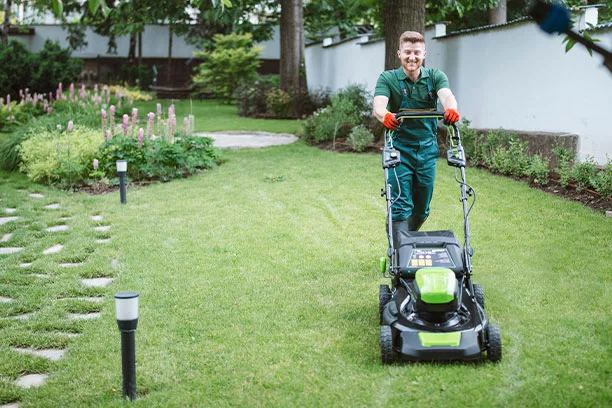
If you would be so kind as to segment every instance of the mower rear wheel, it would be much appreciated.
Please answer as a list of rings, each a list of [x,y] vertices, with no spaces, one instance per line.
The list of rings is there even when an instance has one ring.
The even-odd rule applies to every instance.
[[[392,336],[392,331],[391,327],[387,325],[380,326],[380,338],[381,354],[382,362],[385,364],[392,364],[394,361],[394,356]]]
[[[487,357],[489,361],[495,362],[499,362],[502,357],[502,346],[501,335],[499,327],[495,325],[489,325],[487,331],[488,342],[487,353]]]
[[[485,303],[484,290],[481,284],[474,284],[473,286],[474,290],[474,294],[477,302],[478,302],[484,310],[485,307]]]
[[[380,285],[379,294],[379,308],[380,324],[384,323],[383,322],[383,314],[384,308],[389,301],[391,300],[392,296],[391,290],[390,289],[388,285]]]

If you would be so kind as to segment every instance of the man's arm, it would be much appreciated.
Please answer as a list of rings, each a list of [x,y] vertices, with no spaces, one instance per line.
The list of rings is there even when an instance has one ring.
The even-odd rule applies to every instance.
[[[383,95],[376,95],[373,100],[373,113],[376,118],[382,123],[385,115],[388,112],[387,107],[389,100],[389,98]]]
[[[453,109],[457,110],[457,102],[452,92],[449,88],[443,88],[439,90],[438,89],[437,94],[439,99],[444,109],[444,110],[449,109]]]

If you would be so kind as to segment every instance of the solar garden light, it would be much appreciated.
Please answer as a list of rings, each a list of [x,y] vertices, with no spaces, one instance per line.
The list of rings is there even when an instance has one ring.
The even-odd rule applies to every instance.
[[[135,333],[138,321],[138,298],[139,294],[134,292],[120,292],[115,294],[115,306],[117,323],[121,334],[122,364],[123,384],[122,396],[131,400],[136,400],[136,381],[135,358]]]
[[[116,167],[120,182],[120,198],[121,204],[126,204],[126,190],[125,179],[127,171],[127,160],[116,160]]]

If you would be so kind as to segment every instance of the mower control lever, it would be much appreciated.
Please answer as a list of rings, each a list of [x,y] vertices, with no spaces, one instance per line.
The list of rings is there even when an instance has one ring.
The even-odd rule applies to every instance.
[[[383,169],[395,168],[395,167],[399,166],[400,162],[401,162],[400,157],[400,152],[392,147],[385,147],[383,150],[383,156],[382,163]]]
[[[449,166],[457,167],[461,168],[462,167],[466,167],[466,162],[465,153],[462,145],[458,145],[453,147],[447,151],[447,162]]]

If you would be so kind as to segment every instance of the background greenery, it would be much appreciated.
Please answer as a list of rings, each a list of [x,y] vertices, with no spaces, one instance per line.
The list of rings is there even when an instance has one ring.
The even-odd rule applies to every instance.
[[[385,253],[384,201],[379,194],[383,181],[378,154],[338,154],[309,147],[300,142],[287,146],[226,152],[230,161],[220,167],[190,178],[128,191],[128,205],[120,205],[117,193],[99,196],[71,195],[31,184],[19,176],[2,172],[1,204],[16,207],[25,218],[17,224],[0,225],[0,232],[20,230],[25,253],[0,257],[3,296],[27,299],[17,307],[0,304],[1,403],[20,399],[22,406],[121,406],[121,368],[119,335],[114,318],[113,293],[124,290],[139,291],[141,307],[137,341],[138,398],[133,406],[402,406],[608,406],[612,400],[611,325],[608,310],[611,287],[612,238],[608,219],[586,208],[482,170],[468,169],[468,180],[479,194],[471,217],[475,280],[484,286],[490,320],[501,327],[505,356],[500,364],[413,364],[381,365],[378,339],[378,285],[386,281],[379,276],[377,259]],[[440,161],[431,217],[425,228],[462,230],[459,191],[452,170]],[[103,314],[99,320],[70,323],[58,298],[66,295],[104,295],[104,301],[95,308]],[[39,207],[50,202],[62,202],[64,215],[73,215],[73,230],[58,237],[39,231],[55,220]],[[67,346],[67,356],[56,363],[15,353],[9,347],[46,345]],[[66,244],[64,258],[84,256],[82,267],[65,269],[54,266],[58,259],[40,259],[39,251],[57,240]],[[11,384],[18,374],[44,371],[51,376],[44,387],[21,390]],[[110,229],[111,243],[94,247],[91,214],[102,214]],[[83,277],[108,276],[116,278],[109,287],[88,292],[77,283]],[[26,260],[53,276],[42,283],[29,277],[15,265]],[[41,313],[29,321],[11,320],[10,315],[37,309]],[[43,192],[48,198],[33,204],[22,190]],[[82,333],[81,337],[58,339],[60,330]]]

